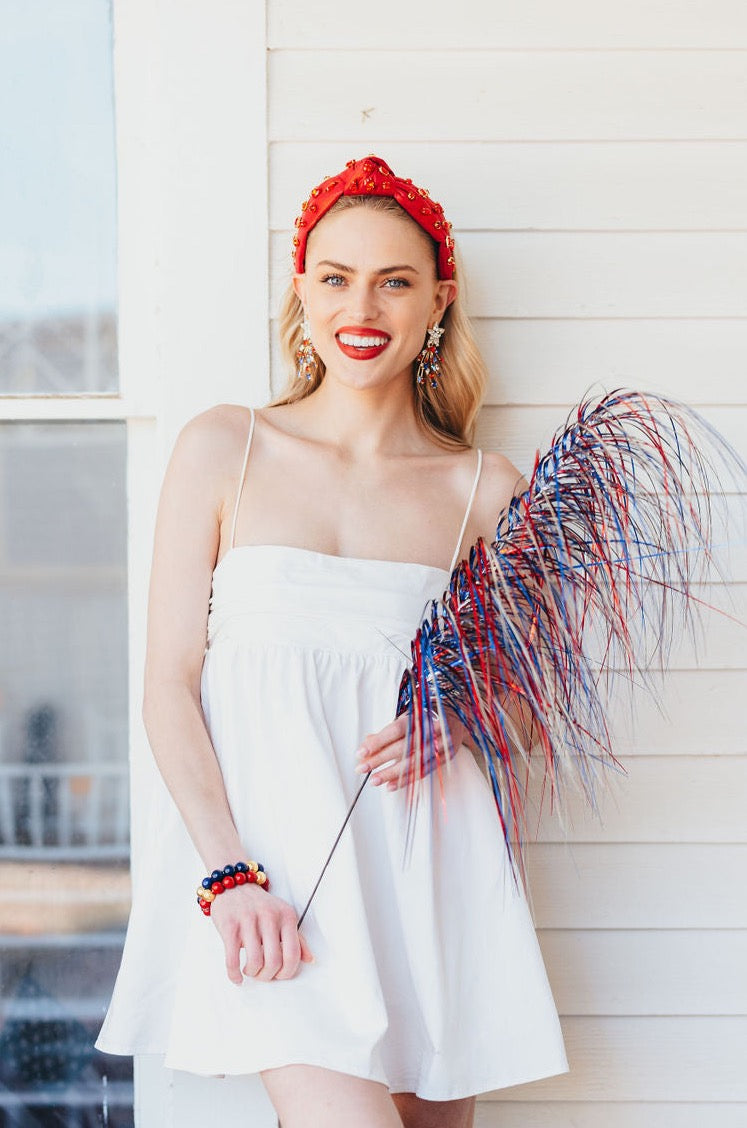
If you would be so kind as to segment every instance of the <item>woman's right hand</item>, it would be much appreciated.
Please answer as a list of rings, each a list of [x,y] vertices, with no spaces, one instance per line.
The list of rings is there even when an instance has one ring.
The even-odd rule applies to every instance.
[[[297,925],[298,917],[292,906],[282,899],[256,885],[248,884],[227,891],[212,902],[211,916],[224,944],[226,970],[229,980],[236,985],[242,985],[244,976],[266,981],[274,979],[289,979],[296,975],[301,962],[312,963],[314,958]],[[240,955],[242,947],[245,953],[245,960],[242,974]]]

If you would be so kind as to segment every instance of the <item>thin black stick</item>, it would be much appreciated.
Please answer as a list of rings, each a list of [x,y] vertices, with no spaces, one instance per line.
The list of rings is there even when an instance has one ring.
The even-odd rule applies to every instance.
[[[370,770],[363,780],[350,806],[325,862],[320,874],[316,882],[309,898],[298,920],[297,928],[300,929],[301,925],[315,895],[338,844],[361,794],[372,773]]]

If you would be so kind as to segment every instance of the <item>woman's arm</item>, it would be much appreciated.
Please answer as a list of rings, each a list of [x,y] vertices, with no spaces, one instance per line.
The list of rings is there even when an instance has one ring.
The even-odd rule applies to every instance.
[[[190,834],[208,870],[239,858],[241,846],[230,812],[220,771],[204,722],[200,700],[200,684],[212,574],[217,557],[228,482],[227,464],[235,461],[222,452],[232,446],[230,428],[218,409],[191,420],[180,434],[166,472],[158,508],[149,598],[143,717],[156,762],[181,813]]]
[[[248,428],[247,414],[240,408],[214,408],[188,423],[178,438],[164,480],[158,510],[150,587],[143,718],[154,757],[208,872],[243,858],[247,852],[234,825],[220,768],[203,717],[200,688],[212,574],[219,551],[221,528],[226,526],[226,510],[232,503]],[[299,958],[311,958],[302,940],[300,948],[293,907],[256,886],[247,884],[216,900],[211,916],[224,941],[229,979],[241,983],[239,960],[241,946],[246,950],[245,973],[262,978],[287,978],[296,973]]]

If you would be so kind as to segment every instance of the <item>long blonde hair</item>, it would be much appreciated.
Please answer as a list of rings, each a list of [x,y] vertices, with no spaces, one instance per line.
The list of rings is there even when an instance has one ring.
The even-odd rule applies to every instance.
[[[457,294],[441,318],[445,332],[440,346],[441,376],[435,389],[427,382],[418,386],[415,377],[415,362],[413,362],[413,391],[416,414],[420,423],[435,441],[444,447],[461,449],[472,445],[477,416],[487,385],[487,368],[476,343],[470,322],[465,312],[461,281],[462,268],[457,254],[457,274],[461,282]],[[324,376],[325,365],[317,355],[311,379],[298,379],[296,375],[296,354],[302,339],[303,306],[290,283],[281,303],[279,326],[281,348],[289,373],[286,385],[268,406],[292,403],[307,397],[319,386]],[[357,206],[367,206],[379,211],[391,213],[413,224],[433,248],[435,260],[436,245],[427,233],[423,231],[391,197],[342,196],[326,214]]]

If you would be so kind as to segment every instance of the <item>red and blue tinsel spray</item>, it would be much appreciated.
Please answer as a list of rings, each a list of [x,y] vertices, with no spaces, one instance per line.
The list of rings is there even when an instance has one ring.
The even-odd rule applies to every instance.
[[[447,591],[432,604],[412,644],[412,661],[400,684],[397,713],[408,717],[408,755],[402,768],[408,784],[411,818],[415,817],[421,779],[431,775],[444,795],[448,758],[443,766],[432,753],[437,733],[449,748],[446,711],[453,713],[466,728],[465,742],[483,758],[508,849],[523,875],[522,846],[526,839],[526,800],[531,766],[538,762],[554,805],[579,784],[593,807],[601,770],[618,767],[606,718],[607,698],[615,682],[646,685],[646,671],[665,666],[672,642],[697,616],[698,604],[693,588],[712,569],[712,502],[721,495],[720,473],[744,483],[747,468],[723,437],[694,410],[662,396],[619,390],[581,403],[556,434],[547,453],[536,459],[529,486],[499,517],[494,541],[479,540],[452,573]]]

